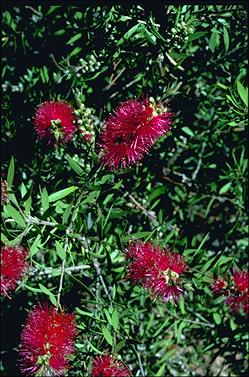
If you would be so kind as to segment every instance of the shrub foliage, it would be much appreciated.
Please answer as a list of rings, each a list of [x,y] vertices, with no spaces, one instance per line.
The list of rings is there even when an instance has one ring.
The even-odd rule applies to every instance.
[[[43,301],[76,314],[78,333],[74,352],[68,372],[69,377],[91,375],[92,359],[104,354],[112,354],[130,368],[133,376],[245,375],[247,367],[246,354],[247,347],[246,315],[238,311],[233,312],[221,296],[214,295],[210,286],[218,275],[231,282],[234,271],[246,270],[248,225],[247,220],[247,159],[246,128],[248,107],[247,70],[247,11],[240,5],[170,5],[163,3],[89,5],[86,1],[76,5],[68,3],[53,5],[3,2],[2,67],[2,185],[3,194],[1,243],[6,247],[24,246],[28,253],[29,269],[9,298],[4,296],[2,314],[3,334],[2,375],[19,375],[18,354],[21,330],[27,316],[27,309],[32,310],[37,303]],[[105,120],[125,100],[151,98],[173,114],[173,126],[136,165],[110,171],[100,164],[98,140]],[[176,303],[161,300],[139,285],[132,285],[127,278],[126,250],[131,242],[153,242],[155,247],[166,248],[184,256],[188,268],[182,283],[185,292]],[[44,101],[66,101],[75,109],[76,131],[71,142],[50,145],[39,139],[34,129],[33,120],[37,106]]]

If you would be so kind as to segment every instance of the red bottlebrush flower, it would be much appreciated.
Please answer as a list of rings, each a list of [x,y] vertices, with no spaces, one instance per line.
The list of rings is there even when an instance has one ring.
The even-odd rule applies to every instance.
[[[70,104],[65,101],[48,101],[39,105],[36,111],[34,119],[34,123],[35,129],[41,139],[46,139],[48,142],[48,144],[59,143],[64,143],[70,141],[72,138],[76,128],[73,123],[76,119],[73,108]]]
[[[234,294],[232,293],[226,298],[225,303],[229,305],[230,305],[231,311],[235,311],[238,312],[242,309],[246,315],[248,312],[248,304],[249,306],[248,299],[248,293],[246,294],[237,295],[236,293]]]
[[[173,300],[175,303],[183,292],[183,289],[180,284],[180,275],[188,268],[182,256],[176,253],[171,252],[168,250],[164,250],[154,246],[151,243],[133,242],[126,251],[126,258],[132,259],[132,261],[128,268],[128,273],[127,277],[134,283],[141,283],[142,286],[150,290],[157,296],[161,296],[164,301]]]
[[[120,361],[114,360],[114,357],[111,355],[103,355],[99,357],[97,357],[93,360],[92,377],[127,377],[131,376],[131,373],[128,367],[123,365]]]
[[[157,139],[171,129],[171,118],[172,114],[165,110],[162,105],[158,105],[149,101],[149,99],[137,100],[131,99],[121,104],[115,111],[114,115],[111,115],[104,124],[104,128],[100,136],[101,160],[102,164],[110,170],[114,170],[120,167],[125,168],[141,160],[145,153],[147,153]]]
[[[8,196],[8,188],[7,181],[1,178],[1,205],[4,205],[6,203]]]
[[[248,272],[241,270],[243,271],[234,272],[233,275],[233,279],[235,287],[237,290],[237,291],[241,292],[248,291],[249,281],[249,276]]]
[[[215,280],[212,286],[212,292],[215,294],[221,294],[225,292],[223,292],[224,288],[228,285],[227,284],[223,279],[219,278]]]
[[[69,366],[69,356],[73,354],[74,350],[74,341],[77,334],[75,315],[64,312],[66,311],[58,312],[55,307],[51,307],[46,304],[42,304],[38,303],[35,307],[28,315],[24,328],[21,334],[21,345],[20,352],[21,358],[20,363],[22,372],[28,375],[34,373],[41,376],[60,376],[65,374]]]
[[[248,291],[249,283],[248,278],[249,280],[249,274],[247,271],[241,270],[243,271],[234,271],[233,276],[234,288],[234,292],[227,298],[225,302],[230,305],[232,311],[238,311],[242,310],[245,314],[249,314],[249,295]]]
[[[26,271],[28,266],[28,264],[25,259],[28,253],[26,249],[21,246],[11,247],[13,246],[6,246],[1,249],[1,295],[10,297],[8,292],[14,290],[16,286],[18,281],[22,278]]]
[[[233,284],[228,284],[222,279],[217,279],[214,283],[212,287],[213,293],[221,295],[227,296],[225,302],[225,303],[229,305],[232,311],[236,311],[238,312],[242,311],[247,315],[249,312],[249,307],[248,284],[248,280],[249,276],[248,272],[241,270],[243,271],[238,271],[233,273]]]

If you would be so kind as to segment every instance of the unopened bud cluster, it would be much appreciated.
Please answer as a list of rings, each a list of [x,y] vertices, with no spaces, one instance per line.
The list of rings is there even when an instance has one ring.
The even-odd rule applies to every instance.
[[[83,73],[91,72],[95,72],[97,70],[101,67],[101,62],[97,60],[97,59],[95,55],[92,54],[87,57],[85,58],[87,59],[80,58],[79,62],[80,64],[82,74]]]
[[[78,128],[84,140],[88,142],[93,143],[95,138],[95,130],[94,132],[95,127],[99,124],[99,120],[93,113],[94,109],[86,107],[81,101],[79,98],[77,101],[79,107],[76,111],[75,109],[75,114],[78,118]]]
[[[188,41],[189,35],[193,33],[194,32],[194,28],[192,26],[188,25],[183,21],[182,21],[178,23],[172,28],[171,27],[170,33],[166,41],[171,44],[173,48],[177,49],[181,49],[182,45]]]
[[[8,192],[7,181],[1,178],[1,205],[4,205],[7,201],[8,196]]]

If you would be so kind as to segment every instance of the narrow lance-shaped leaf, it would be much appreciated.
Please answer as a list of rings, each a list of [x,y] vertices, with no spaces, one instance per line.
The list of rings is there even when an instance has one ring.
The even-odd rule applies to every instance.
[[[10,162],[8,170],[7,178],[7,182],[9,187],[12,185],[14,177],[14,172],[15,168],[14,159],[12,155]]]
[[[75,191],[78,188],[75,186],[71,186],[67,188],[56,192],[50,195],[49,196],[49,202],[54,202],[65,197]]]

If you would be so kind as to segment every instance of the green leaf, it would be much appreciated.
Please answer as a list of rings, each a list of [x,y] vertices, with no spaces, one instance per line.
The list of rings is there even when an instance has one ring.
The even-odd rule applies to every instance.
[[[49,81],[49,77],[48,70],[46,66],[43,66],[43,71],[45,83],[48,83]]]
[[[151,235],[151,231],[140,231],[142,232],[137,232],[124,237],[123,236],[123,241],[125,242],[133,238],[139,239],[140,238],[145,238],[150,235]]]
[[[71,52],[69,56],[71,58],[73,56],[77,55],[82,49],[82,48],[77,46],[77,47],[74,48]]]
[[[25,288],[26,288],[31,291],[33,292],[40,293],[41,291],[41,289],[35,288],[32,287],[26,284],[25,283]]]
[[[194,136],[194,134],[192,130],[188,127],[183,127],[182,130],[187,134],[192,137]]]
[[[155,45],[156,45],[156,39],[155,35],[150,32],[149,31],[144,25],[144,35],[147,41],[152,44]]]
[[[43,285],[44,284],[39,283],[39,287],[41,291],[42,292],[48,296],[52,304],[56,306],[57,302],[55,295],[48,289]]]
[[[9,187],[11,187],[11,186],[13,182],[14,176],[14,172],[15,168],[14,159],[12,155],[8,169],[7,178],[7,182]]]
[[[124,339],[122,340],[116,345],[115,350],[116,353],[120,353],[118,352],[125,346],[126,340]]]
[[[159,196],[160,196],[167,191],[167,187],[165,186],[161,186],[159,187],[152,191],[153,192],[149,195],[148,200],[151,201],[155,199]]]
[[[123,43],[124,39],[127,40],[140,29],[141,25],[142,24],[138,24],[134,26],[127,31],[124,35],[116,44],[117,45],[119,45]]]
[[[218,37],[219,39],[217,32],[218,31],[213,31],[211,35],[211,37],[209,41],[209,47],[212,52],[214,52],[214,51],[218,45]]]
[[[55,33],[54,31],[54,35],[59,36],[65,34],[65,30],[64,29],[61,29],[57,30]]]
[[[76,41],[82,37],[82,33],[77,33],[77,34],[70,38],[69,41],[68,40],[66,44],[71,45]]]
[[[48,11],[47,14],[48,15],[52,13],[57,9],[61,7],[61,5],[52,5],[54,6],[50,6]]]
[[[79,175],[81,175],[83,172],[82,168],[80,166],[76,161],[67,154],[66,157],[69,164],[72,169]]]
[[[211,258],[201,267],[201,272],[205,272],[209,269],[212,269],[210,268],[209,268],[216,258],[216,256],[215,256]]]
[[[56,251],[59,257],[63,260],[65,260],[66,254],[65,250],[64,249],[64,248],[59,241],[56,241]]]
[[[214,314],[213,312],[213,317],[216,324],[219,325],[222,323],[222,319],[219,313],[215,312]]]
[[[29,214],[30,214],[31,205],[32,203],[32,199],[31,194],[26,201],[25,201],[23,205],[26,213]]]
[[[43,284],[39,283],[39,287],[41,291],[47,295],[50,295],[51,294],[50,290],[46,288]]]
[[[76,312],[81,315],[83,316],[87,316],[93,318],[98,319],[96,318],[95,318],[94,313],[90,312],[88,312],[84,311],[77,307],[76,308]]]
[[[131,28],[124,34],[123,38],[128,40],[131,36],[137,32],[141,27],[141,24],[138,24],[136,25]]]
[[[63,214],[62,223],[65,224],[66,224],[71,213],[73,205],[73,203],[70,203],[65,210]]]
[[[44,213],[49,207],[49,199],[48,194],[46,188],[43,188],[42,192],[41,193],[41,202]]]
[[[104,337],[108,343],[112,346],[113,342],[112,340],[112,336],[108,328],[104,326],[102,326],[102,332]]]
[[[112,323],[113,326],[116,331],[117,331],[117,330],[119,326],[119,313],[117,309],[114,309],[114,310],[111,317]]]
[[[67,196],[76,190],[78,188],[75,186],[71,186],[67,188],[56,192],[50,195],[49,196],[48,198],[50,203],[53,202],[58,201],[58,200],[63,198]]]
[[[54,306],[57,306],[57,300],[54,294],[51,294],[50,293],[49,298],[51,302]]]
[[[23,182],[22,181],[20,192],[21,190],[21,196],[23,199],[26,193],[27,193],[27,189]]]
[[[106,198],[104,199],[103,204],[105,207],[109,202],[110,201],[111,201],[114,195],[113,192],[112,194],[108,194]]]
[[[207,241],[209,237],[209,233],[208,232],[201,242],[199,246],[196,250],[193,256],[193,258],[195,257],[202,248],[202,247],[206,241]]]
[[[31,247],[30,248],[30,255],[33,256],[38,252],[39,248],[41,245],[41,236],[42,235],[38,234],[35,239]]]
[[[240,96],[240,97],[246,106],[248,107],[248,88],[245,88],[238,80],[237,83],[237,89]]]
[[[94,202],[97,198],[97,197],[99,194],[99,192],[97,191],[94,191],[90,192],[87,196],[81,203],[82,204],[90,203]]]
[[[25,228],[26,226],[26,225],[25,221],[23,217],[14,207],[9,204],[5,207],[9,216],[13,218],[15,222],[21,226],[21,227]]]
[[[201,37],[206,35],[208,33],[206,32],[196,32],[188,36],[188,41],[196,40],[197,39],[201,38]]]
[[[156,374],[156,377],[160,377],[165,375],[164,371],[165,371],[166,364],[164,362],[159,369]]]
[[[232,183],[231,181],[227,183],[223,186],[222,187],[219,191],[219,194],[223,194],[229,191],[230,186],[231,188]]]
[[[223,38],[226,51],[227,52],[229,48],[229,35],[227,30],[225,26],[223,28]]]

